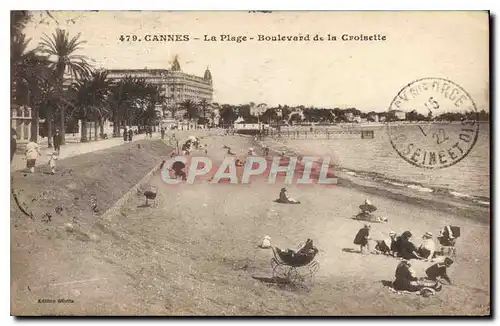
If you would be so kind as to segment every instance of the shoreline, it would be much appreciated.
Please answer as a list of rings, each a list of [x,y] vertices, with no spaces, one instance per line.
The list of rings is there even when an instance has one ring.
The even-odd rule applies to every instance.
[[[338,185],[344,187],[348,187],[357,189],[367,193],[374,194],[397,200],[419,205],[429,206],[441,211],[449,212],[455,215],[463,215],[474,219],[480,222],[489,224],[490,220],[490,199],[485,197],[468,195],[446,188],[432,187],[426,186],[416,182],[408,182],[384,176],[378,173],[362,171],[331,165],[329,166],[334,169],[335,176],[338,180]],[[269,140],[264,139],[259,141],[254,141],[256,147],[262,148],[265,145],[269,146],[270,152],[280,153],[278,149],[272,148],[269,143]],[[287,145],[281,144],[286,150],[287,155],[301,155],[301,153]]]

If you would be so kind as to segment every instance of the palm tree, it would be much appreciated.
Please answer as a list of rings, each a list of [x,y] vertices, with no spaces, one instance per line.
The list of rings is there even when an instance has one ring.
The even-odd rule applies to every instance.
[[[92,72],[90,76],[73,83],[69,90],[72,100],[70,115],[82,120],[81,142],[85,142],[88,141],[87,134],[87,122],[92,120],[94,121],[101,120],[108,112],[108,104],[107,97],[110,91],[110,84],[107,78],[107,72],[99,71]]]
[[[206,113],[207,113],[210,106],[210,102],[205,99],[203,99],[199,104],[200,107],[203,114],[203,120],[205,125],[207,120],[206,117]]]
[[[111,109],[110,113],[113,121],[113,137],[120,137],[120,128],[123,123],[130,124],[130,111],[134,109],[136,105],[135,101],[138,93],[143,84],[143,81],[129,76],[127,76],[112,86],[108,101]]]
[[[62,92],[65,74],[69,74],[73,80],[88,76],[90,72],[90,66],[87,62],[85,56],[77,55],[74,53],[81,49],[80,45],[84,44],[86,41],[80,41],[80,34],[70,38],[68,31],[57,28],[55,33],[53,33],[51,38],[45,34],[40,44],[40,48],[43,53],[49,56],[49,60],[51,60],[51,66],[55,73],[56,85]],[[65,141],[65,105],[59,102],[60,116],[60,129],[63,145]],[[49,147],[51,147],[50,142],[52,131],[51,125],[49,120],[48,127]]]
[[[199,109],[197,103],[191,100],[186,100],[180,104],[181,107],[186,110],[186,112],[184,116],[190,120],[190,121],[199,117]]]
[[[39,116],[40,108],[43,107],[47,112],[51,109],[45,106],[54,102],[56,95],[56,91],[53,87],[53,73],[49,66],[50,62],[45,57],[38,54],[37,49],[27,50],[30,39],[26,40],[24,33],[14,37],[11,43],[11,83],[12,87],[11,94],[11,103],[15,105],[28,105],[32,110],[31,133],[31,141],[37,141],[38,135]]]
[[[174,120],[175,117],[176,112],[177,114],[178,108],[178,104],[176,103],[172,103],[169,107],[170,113],[171,111],[171,116]]]

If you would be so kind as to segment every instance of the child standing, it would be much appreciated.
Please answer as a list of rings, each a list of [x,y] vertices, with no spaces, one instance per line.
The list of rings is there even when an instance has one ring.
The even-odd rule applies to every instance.
[[[363,228],[359,230],[354,239],[353,243],[360,246],[360,252],[363,253],[363,249],[366,248],[369,253],[369,242],[370,238],[369,235],[370,229],[370,225],[366,224],[365,224]]]
[[[58,151],[54,151],[51,155],[50,153],[49,165],[51,169],[51,173],[52,175],[55,174],[56,162],[58,159],[59,154]]]

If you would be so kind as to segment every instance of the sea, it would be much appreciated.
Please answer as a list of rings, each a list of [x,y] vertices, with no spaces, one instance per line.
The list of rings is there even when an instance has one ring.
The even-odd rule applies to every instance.
[[[489,206],[490,202],[490,123],[481,123],[477,140],[471,151],[463,160],[449,167],[432,170],[417,167],[402,159],[390,144],[386,126],[364,126],[363,130],[373,130],[374,134],[373,139],[361,139],[361,134],[329,135],[328,139],[321,132],[322,127],[315,127],[315,132],[308,132],[307,139],[303,136],[297,138],[286,136],[288,131],[283,129],[283,137],[267,137],[265,142],[278,152],[287,151],[294,154],[321,156],[328,156],[332,158],[332,163],[344,173],[356,177],[369,179],[399,187],[404,187],[411,191],[429,193],[437,193],[474,202],[483,206]],[[415,125],[398,126],[399,131],[402,127],[405,133],[409,136],[420,131]],[[460,125],[449,125],[445,128],[460,128]],[[302,132],[310,129],[303,128]]]

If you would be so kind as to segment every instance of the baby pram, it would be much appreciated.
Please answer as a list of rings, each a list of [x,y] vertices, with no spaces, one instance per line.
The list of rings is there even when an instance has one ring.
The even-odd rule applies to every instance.
[[[314,260],[318,250],[313,244],[312,240],[308,239],[305,244],[299,250],[295,251],[289,249],[284,251],[277,247],[276,248],[272,247],[274,257],[271,260],[271,266],[273,269],[273,278],[276,283],[283,283],[305,288],[305,289],[309,290],[314,283],[314,277],[319,268],[319,263]]]
[[[460,236],[460,227],[456,226],[452,226],[448,225],[443,228],[440,232],[437,238],[441,246],[441,254],[443,255],[456,256],[456,246],[455,248],[456,241]]]

